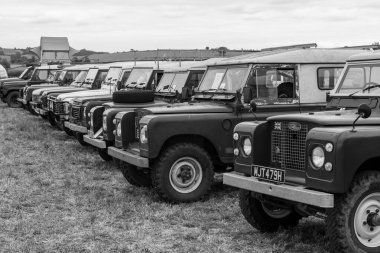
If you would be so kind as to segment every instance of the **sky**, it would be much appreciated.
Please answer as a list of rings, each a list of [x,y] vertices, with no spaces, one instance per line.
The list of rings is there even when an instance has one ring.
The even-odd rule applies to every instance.
[[[21,48],[39,46],[40,36],[61,36],[68,37],[70,46],[76,49],[84,48],[97,51],[116,52],[135,50],[174,49],[213,48],[224,46],[230,49],[256,49],[306,43],[317,43],[319,47],[333,47],[371,44],[380,41],[378,35],[380,20],[380,0],[320,0],[316,1],[304,0],[150,0],[31,0],[0,0],[0,47],[11,48]]]

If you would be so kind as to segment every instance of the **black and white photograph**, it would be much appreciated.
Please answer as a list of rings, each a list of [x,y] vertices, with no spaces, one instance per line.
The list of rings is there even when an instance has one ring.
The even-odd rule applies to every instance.
[[[191,0],[91,0],[12,0],[0,0],[0,252],[40,253],[55,252],[209,253],[308,253],[380,253],[380,38],[378,34],[380,2],[373,0],[328,0],[312,1],[290,0]]]

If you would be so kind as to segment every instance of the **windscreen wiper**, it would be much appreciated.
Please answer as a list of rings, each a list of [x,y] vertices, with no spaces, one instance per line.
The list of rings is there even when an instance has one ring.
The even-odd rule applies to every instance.
[[[369,90],[373,88],[379,88],[380,86],[380,84],[378,84],[374,82],[369,82],[365,84],[365,86],[368,85],[370,85],[360,90],[354,92],[349,95],[349,97],[350,97],[359,92],[363,92]]]

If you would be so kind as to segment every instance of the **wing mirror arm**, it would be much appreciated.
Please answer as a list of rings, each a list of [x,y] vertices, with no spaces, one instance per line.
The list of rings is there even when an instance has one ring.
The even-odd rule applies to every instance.
[[[370,106],[366,104],[360,104],[358,108],[358,113],[357,111],[358,116],[354,121],[352,125],[352,129],[351,132],[356,132],[355,127],[356,122],[361,118],[365,119],[369,117],[370,117],[372,111],[371,110]]]

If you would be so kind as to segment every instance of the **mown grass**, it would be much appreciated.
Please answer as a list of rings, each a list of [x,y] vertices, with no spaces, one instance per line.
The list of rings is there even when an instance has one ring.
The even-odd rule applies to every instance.
[[[221,178],[213,187],[213,192],[208,200],[199,203],[171,205],[163,202],[148,189],[134,187],[128,184],[113,164],[104,162],[91,147],[81,147],[76,141],[62,132],[52,129],[47,122],[20,109],[11,109],[0,103],[0,252],[184,252],[327,252],[325,230],[323,221],[311,218],[302,220],[299,226],[291,230],[283,230],[273,234],[262,234],[250,226],[241,215],[237,199],[237,191],[221,184]]]

